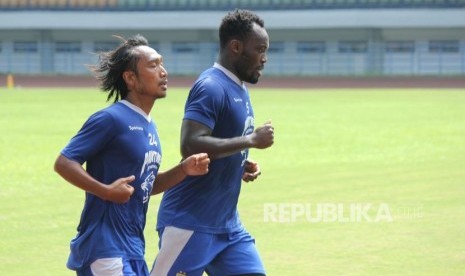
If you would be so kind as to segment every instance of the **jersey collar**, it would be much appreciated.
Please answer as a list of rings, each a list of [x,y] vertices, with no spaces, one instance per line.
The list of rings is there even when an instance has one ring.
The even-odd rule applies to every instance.
[[[244,87],[244,83],[234,74],[230,71],[218,63],[216,61],[213,66],[213,67],[218,69],[222,71],[225,74],[233,81],[241,87]]]
[[[149,114],[148,116],[142,109],[126,100],[122,99],[124,100],[118,101],[120,102],[128,107],[134,111],[138,113],[142,116],[149,122],[151,122],[151,118]]]

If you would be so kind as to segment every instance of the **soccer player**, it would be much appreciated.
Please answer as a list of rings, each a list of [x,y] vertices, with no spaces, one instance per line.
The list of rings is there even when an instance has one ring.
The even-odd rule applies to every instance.
[[[256,84],[267,60],[266,53],[269,46],[269,38],[262,19],[250,11],[244,10],[235,10],[224,17],[219,28],[220,52],[216,63],[201,74],[191,89],[185,107],[185,112],[181,132],[181,150],[184,157],[199,152],[206,152],[212,160],[208,175],[188,177],[178,185],[165,192],[159,209],[157,227],[160,239],[160,249],[151,272],[153,276],[167,275],[171,276],[180,275],[199,276],[205,271],[210,275],[265,275],[265,270],[256,248],[254,239],[246,230],[239,219],[237,204],[242,181],[253,181],[261,174],[258,164],[248,159],[248,148],[264,149],[270,147],[274,140],[274,130],[270,121],[254,130],[254,115],[248,92],[244,82]]]
[[[208,171],[209,157],[204,153],[196,154],[185,158],[180,164],[165,172],[159,172],[162,153],[156,125],[149,115],[156,99],[166,97],[168,73],[163,66],[162,56],[149,46],[147,41],[142,35],[138,35],[124,41],[115,49],[101,55],[99,64],[92,69],[101,83],[102,90],[109,92],[107,101],[114,97],[114,103],[90,116],[80,130],[62,151],[55,163],[55,171],[70,183],[86,191],[86,198],[78,229],[78,234],[71,242],[71,252],[66,266],[83,276],[98,275],[150,275],[144,257],[145,250],[144,231],[146,216],[150,195],[159,193],[178,183],[188,175],[201,175]],[[86,162],[86,170],[81,166]]]

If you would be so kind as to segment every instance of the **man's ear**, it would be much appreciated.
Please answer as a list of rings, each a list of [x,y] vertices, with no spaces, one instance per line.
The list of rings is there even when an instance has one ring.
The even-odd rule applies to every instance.
[[[242,53],[243,49],[243,45],[242,41],[236,39],[232,39],[229,43],[229,46],[231,50],[231,52],[237,55],[240,55]]]
[[[134,87],[135,81],[135,73],[132,71],[128,70],[123,72],[122,76],[125,82],[128,89],[130,90]]]

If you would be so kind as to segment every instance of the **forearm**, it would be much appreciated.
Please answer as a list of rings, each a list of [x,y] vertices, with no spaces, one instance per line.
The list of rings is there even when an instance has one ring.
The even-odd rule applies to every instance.
[[[182,166],[183,162],[179,163],[179,164],[167,171],[161,172],[159,172],[154,182],[154,183],[151,195],[153,195],[161,193],[169,189],[174,186],[180,182],[186,177],[186,173],[183,170]]]
[[[216,159],[226,157],[246,149],[251,148],[263,149],[269,147],[273,144],[274,136],[274,131],[270,121],[254,130],[253,133],[243,136],[239,136],[228,138],[221,138],[212,136],[212,129],[200,123],[189,120],[184,120],[181,129],[181,152],[184,158],[190,155],[202,152],[207,153],[210,159]]]
[[[54,170],[62,177],[67,181],[73,185],[81,189],[97,196],[105,200],[106,185],[101,183],[96,180],[85,171],[80,164],[74,161],[69,159],[62,155],[60,155],[57,159],[54,166]]]
[[[249,148],[253,146],[250,136],[242,136],[224,139],[210,136],[198,136],[200,137],[191,138],[189,143],[183,143],[182,148],[182,154],[184,158],[192,154],[203,152],[207,153],[210,159],[216,159],[226,157],[232,155],[241,151]]]

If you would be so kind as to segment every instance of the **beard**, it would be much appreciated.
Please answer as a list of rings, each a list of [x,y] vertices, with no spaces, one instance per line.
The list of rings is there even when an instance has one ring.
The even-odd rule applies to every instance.
[[[251,84],[255,84],[257,83],[259,79],[259,75],[257,74],[252,73],[248,79],[247,80],[243,80]]]
[[[238,76],[240,80],[248,83],[255,84],[258,82],[260,75],[259,70],[263,70],[263,66],[251,68],[250,62],[250,58],[247,54],[243,53],[241,56],[241,61],[237,64],[237,68]]]

